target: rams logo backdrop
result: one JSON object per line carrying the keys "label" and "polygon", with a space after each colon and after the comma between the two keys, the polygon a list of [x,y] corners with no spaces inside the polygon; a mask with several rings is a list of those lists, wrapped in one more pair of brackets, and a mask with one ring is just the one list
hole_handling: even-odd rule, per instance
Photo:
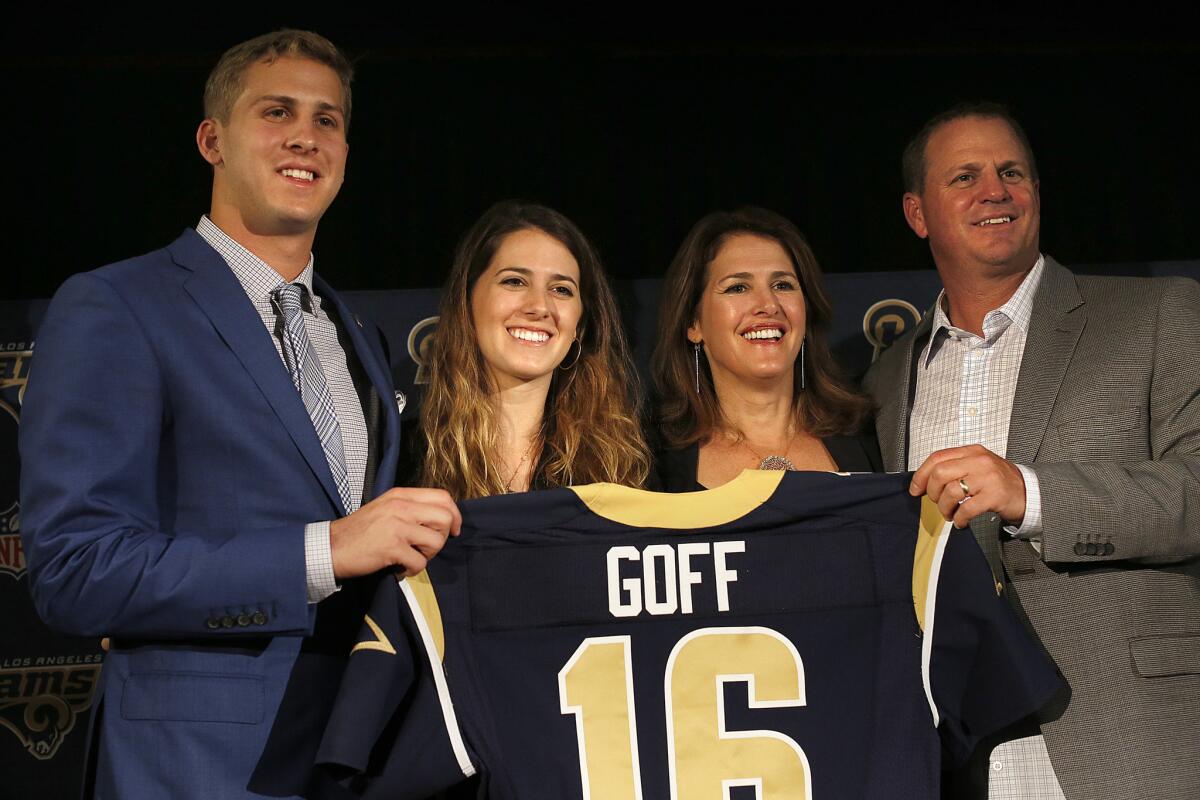
{"label": "rams logo backdrop", "polygon": [[[0,798],[38,797],[44,800],[65,800],[78,796],[85,755],[86,734],[103,659],[98,640],[63,637],[50,632],[38,619],[28,593],[26,565],[20,539],[19,466],[17,435],[25,386],[36,371],[36,331],[47,301],[0,302],[0,765]],[[836,317],[831,339],[835,352],[849,373],[860,376],[888,345],[918,323],[940,288],[935,272],[886,272],[831,275],[826,278]],[[406,397],[404,418],[415,416],[428,375],[428,357],[437,332],[438,292],[434,290],[347,292],[349,305],[381,327],[388,341],[396,386]],[[634,280],[616,286],[638,367],[645,369],[654,341],[660,283],[656,280]],[[1080,270],[1125,275],[1187,275],[1200,280],[1200,261],[1154,264],[1126,264]]]}

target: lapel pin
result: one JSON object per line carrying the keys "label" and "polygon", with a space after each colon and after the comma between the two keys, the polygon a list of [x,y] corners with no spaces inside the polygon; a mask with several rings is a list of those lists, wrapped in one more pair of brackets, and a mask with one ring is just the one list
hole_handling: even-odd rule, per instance
{"label": "lapel pin", "polygon": [[399,412],[402,414],[406,406],[406,396],[402,391],[396,390],[394,393],[397,406]]}

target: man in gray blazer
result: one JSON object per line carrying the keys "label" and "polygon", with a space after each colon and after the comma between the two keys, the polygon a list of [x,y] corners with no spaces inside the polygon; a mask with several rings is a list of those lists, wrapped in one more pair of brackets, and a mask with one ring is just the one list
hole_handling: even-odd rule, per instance
{"label": "man in gray blazer", "polygon": [[959,106],[931,119],[905,150],[904,216],[917,235],[928,240],[945,291],[918,327],[887,350],[865,379],[880,406],[877,427],[886,468],[915,470],[911,492],[928,494],[959,527],[970,526],[992,565],[998,586],[1029,622],[1071,686],[1070,698],[981,752],[972,779],[978,792],[988,783],[992,798],[1200,798],[1200,285],[1188,279],[1078,277],[1039,251],[1040,198],[1037,168],[1025,134],[1002,106]]}

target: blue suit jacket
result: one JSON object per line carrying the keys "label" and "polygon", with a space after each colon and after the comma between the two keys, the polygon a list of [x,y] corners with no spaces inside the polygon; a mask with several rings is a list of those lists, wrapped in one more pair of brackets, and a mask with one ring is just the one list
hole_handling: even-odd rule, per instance
{"label": "blue suit jacket", "polygon": [[[318,607],[306,604],[304,524],[345,515],[313,425],[262,322],[226,262],[190,229],[165,249],[73,277],[56,294],[39,333],[21,426],[23,536],[31,588],[39,613],[53,628],[69,634],[114,637],[104,667],[93,739],[95,793],[100,797],[241,798],[265,742],[289,674],[302,652],[340,650],[313,646]],[[319,278],[315,290],[337,311],[343,332],[379,401],[377,493],[390,487],[398,450],[400,424],[384,351],[375,328],[366,329]],[[345,590],[319,605],[322,619],[353,595]]]}

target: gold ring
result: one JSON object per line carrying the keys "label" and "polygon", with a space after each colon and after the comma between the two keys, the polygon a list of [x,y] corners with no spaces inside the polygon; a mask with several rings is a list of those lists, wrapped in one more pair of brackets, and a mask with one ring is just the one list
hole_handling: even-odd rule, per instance
{"label": "gold ring", "polygon": [[964,499],[971,496],[970,491],[968,485],[963,478],[958,479],[958,484],[962,491],[964,495]]}

